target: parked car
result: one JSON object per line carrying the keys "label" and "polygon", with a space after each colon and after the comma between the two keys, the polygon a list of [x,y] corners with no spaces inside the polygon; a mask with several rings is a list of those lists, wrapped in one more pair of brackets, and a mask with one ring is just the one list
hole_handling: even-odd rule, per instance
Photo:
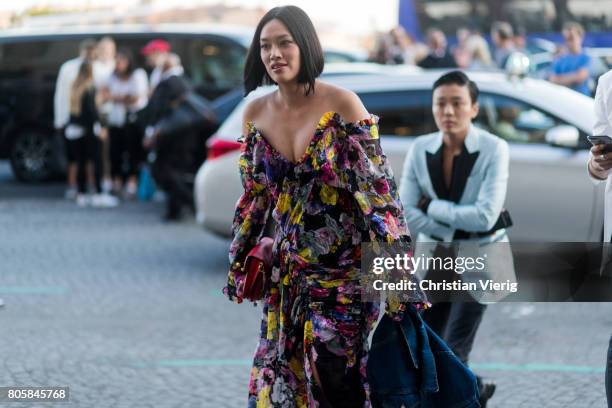
{"label": "parked car", "polygon": [[[473,72],[468,75],[480,86],[480,112],[474,124],[504,137],[510,145],[510,176],[506,206],[513,218],[514,226],[508,231],[513,241],[598,241],[601,237],[603,221],[602,190],[589,181],[586,172],[589,145],[586,138],[594,121],[593,100],[572,90],[537,79],[512,79],[501,73]],[[415,137],[432,132],[436,130],[431,110],[431,86],[443,71],[424,71],[411,73],[332,76],[325,80],[354,91],[358,94],[369,111],[380,116],[379,131],[383,148],[390,161],[396,180],[400,179],[404,158]],[[229,236],[235,203],[242,192],[237,165],[240,144],[236,140],[241,133],[242,114],[246,101],[242,101],[209,141],[209,157],[196,175],[195,190],[198,221],[208,230],[220,235]],[[270,89],[258,89],[256,93],[270,92]]]}
{"label": "parked car", "polygon": [[197,91],[207,99],[212,100],[241,85],[243,62],[250,31],[238,27],[169,25],[160,25],[153,28],[146,26],[118,26],[89,28],[85,31],[81,29],[42,30],[28,31],[19,30],[3,32],[0,36],[0,158],[10,158],[13,171],[18,180],[31,181],[43,180],[63,169],[63,152],[61,140],[57,141],[53,127],[53,96],[57,74],[62,63],[77,56],[80,41],[89,38],[98,39],[107,35],[112,37],[120,47],[126,47],[133,52],[139,66],[145,65],[139,50],[151,39],[164,38],[171,44],[172,50],[180,55],[187,74],[192,80]]}

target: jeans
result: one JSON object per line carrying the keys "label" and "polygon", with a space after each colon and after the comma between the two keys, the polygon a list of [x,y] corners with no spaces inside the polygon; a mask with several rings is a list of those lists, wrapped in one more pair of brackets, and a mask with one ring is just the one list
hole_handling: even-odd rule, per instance
{"label": "jeans", "polygon": [[487,306],[474,302],[440,302],[425,310],[422,315],[423,320],[427,323],[432,330],[445,341],[448,346],[463,363],[467,365],[469,357],[475,338],[476,333],[478,329]]}
{"label": "jeans", "polygon": [[396,408],[402,406],[409,408],[452,408],[479,408],[477,383],[473,373],[464,365],[438,336],[423,321],[416,310],[409,306],[401,322],[395,322],[386,315],[381,319],[373,335],[367,370],[371,391],[372,407],[377,408]]}

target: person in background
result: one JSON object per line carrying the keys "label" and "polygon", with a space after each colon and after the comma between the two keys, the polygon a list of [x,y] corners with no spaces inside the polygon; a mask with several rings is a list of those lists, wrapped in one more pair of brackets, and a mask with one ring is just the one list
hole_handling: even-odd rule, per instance
{"label": "person in background", "polygon": [[88,196],[85,182],[79,183],[76,201],[78,206],[85,206],[91,204],[95,206],[115,207],[118,203],[115,197],[102,194],[99,183],[95,183],[95,173],[94,162],[97,151],[97,139],[100,131],[93,78],[93,62],[85,59],[81,64],[78,75],[72,85],[70,95],[70,115],[68,123],[65,129],[65,136],[67,140],[68,162],[68,174],[76,175],[79,167],[84,168],[87,184],[97,186],[96,194]]}
{"label": "person in background", "polygon": [[567,51],[559,56],[552,64],[549,80],[554,83],[568,87],[587,96],[591,96],[589,85],[591,62],[591,57],[584,52],[582,46],[584,35],[584,29],[579,23],[573,22],[569,22],[564,25],[563,34],[565,40]]}
{"label": "person in background", "polygon": [[468,28],[462,27],[457,30],[456,35],[457,40],[457,44],[453,47],[452,52],[453,57],[456,63],[458,68],[465,69],[469,67],[470,61],[470,57],[469,53],[467,49],[467,41],[472,36],[471,32]]}
{"label": "person in background", "polygon": [[[592,147],[587,167],[590,178],[596,184],[606,183],[604,199],[604,231],[603,240],[609,246],[612,240],[612,151],[606,151],[606,145],[597,145]],[[612,136],[612,71],[609,71],[600,77],[598,83],[595,95],[595,115],[596,121],[593,127],[593,135],[603,135]],[[608,349],[605,379],[608,407],[612,408],[612,336],[611,336]]]}
{"label": "person in background", "polygon": [[[134,198],[137,191],[137,177],[140,164],[143,160],[142,139],[142,130],[136,122],[138,112],[146,107],[148,99],[148,88],[146,72],[140,68],[136,68],[133,57],[130,51],[126,49],[122,49],[117,53],[115,70],[102,94],[102,100],[111,102],[112,106],[107,118],[109,130],[110,148],[111,175],[113,179],[113,191],[117,196],[122,194],[127,198]],[[123,193],[124,183],[126,183],[125,190]]]}
{"label": "person in background", "polygon": [[[440,77],[433,85],[433,115],[440,132],[418,137],[406,157],[399,190],[400,198],[406,210],[406,220],[411,231],[418,231],[417,242],[446,242],[467,241],[483,246],[498,242],[508,242],[506,231],[499,223],[507,190],[509,167],[508,144],[500,138],[476,127],[472,123],[479,110],[477,85],[461,71],[452,71]],[[487,306],[472,299],[468,301],[439,301],[423,312],[423,319],[448,345],[461,361],[467,365],[476,334]],[[477,376],[480,393],[480,403],[483,408],[496,389],[494,383],[485,383]]]}
{"label": "person in background", "polygon": [[407,33],[403,27],[398,26],[390,30],[389,34],[390,40],[390,61],[387,63],[398,64],[402,64],[415,65],[419,52],[419,47],[412,37]]}
{"label": "person in background", "polygon": [[470,70],[489,70],[493,68],[493,62],[487,41],[478,33],[474,33],[466,40],[465,49],[467,56],[468,66],[466,67]]}
{"label": "person in background", "polygon": [[[205,147],[205,135],[210,135],[215,124],[212,111],[205,106],[195,107],[189,104],[188,97],[192,90],[192,86],[183,75],[183,71],[179,55],[169,53],[165,61],[161,79],[153,94],[147,107],[147,130],[144,145],[146,149],[155,149],[155,160],[152,167],[153,176],[157,184],[165,191],[167,195],[165,221],[180,221],[184,207],[195,213],[192,185],[186,180],[191,174],[195,174],[204,157]],[[188,124],[176,123],[177,110],[186,109],[191,113],[194,108],[204,115],[208,109],[208,120],[198,123],[193,122]]]}
{"label": "person in background", "polygon": [[428,45],[430,50],[428,55],[418,63],[418,66],[426,69],[433,68],[450,68],[457,67],[457,65],[447,46],[447,42],[445,34],[440,29],[430,29],[427,33],[427,37]]}
{"label": "person in background", "polygon": [[527,48],[527,32],[525,28],[521,27],[519,27],[516,31],[516,32],[513,39],[515,47],[516,50],[526,55],[527,55],[531,54]]}
{"label": "person in background", "polygon": [[[64,129],[68,123],[70,118],[70,95],[73,83],[77,77],[83,61],[94,61],[96,54],[96,42],[91,39],[86,39],[79,44],[79,57],[64,62],[60,68],[56,82],[54,97],[54,127],[58,133],[64,136]],[[67,179],[67,189],[64,196],[68,199],[76,199],[77,193],[77,182],[78,174],[76,168],[72,172],[68,170]]]}
{"label": "person in background", "polygon": [[512,26],[506,22],[498,21],[493,24],[491,30],[491,38],[495,46],[494,55],[494,61],[498,68],[503,69],[505,68],[507,60],[510,54],[516,50],[514,40],[514,32]]}
{"label": "person in background", "polygon": [[[100,120],[102,126],[100,136],[97,140],[97,150],[95,166],[97,179],[102,178],[102,188],[104,192],[110,192],[112,188],[112,181],[110,173],[109,148],[108,131],[105,121],[108,113],[105,109],[111,105],[99,104]],[[97,43],[97,56],[94,66],[98,66],[98,74],[95,78],[95,86],[97,90],[102,90],[106,85],[115,68],[116,48],[115,42],[111,37],[105,36]]]}
{"label": "person in background", "polygon": [[152,69],[152,71],[149,80],[149,96],[153,93],[156,87],[162,79],[163,66],[171,50],[171,46],[166,40],[160,39],[154,39],[147,43],[141,50],[141,54],[146,57],[146,62]]}
{"label": "person in background", "polygon": [[96,52],[96,57],[94,65],[97,65],[97,72],[94,78],[94,84],[97,89],[103,89],[115,69],[116,48],[116,44],[112,37],[105,36],[97,43]]}

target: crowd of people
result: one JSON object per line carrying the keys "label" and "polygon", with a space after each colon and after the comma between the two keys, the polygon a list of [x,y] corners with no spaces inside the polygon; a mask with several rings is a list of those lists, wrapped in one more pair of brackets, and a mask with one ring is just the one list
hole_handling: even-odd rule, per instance
{"label": "crowd of people", "polygon": [[66,198],[73,200],[80,206],[115,207],[123,200],[131,200],[137,197],[140,175],[151,165],[155,181],[167,194],[166,220],[179,220],[185,208],[193,211],[193,198],[187,175],[194,173],[204,154],[204,136],[209,127],[214,125],[215,120],[205,100],[195,94],[184,72],[179,55],[171,52],[170,43],[161,39],[152,40],[140,50],[152,71],[149,78],[145,69],[137,66],[135,57],[129,48],[117,48],[113,38],[105,37],[98,41],[86,40],[81,43],[79,56],[64,63],[59,70],[54,99],[54,125],[65,141],[68,164]]}
{"label": "crowd of people", "polygon": [[[527,39],[525,29],[516,29],[508,22],[499,21],[492,24],[490,34],[491,46],[480,31],[461,27],[456,33],[456,43],[449,47],[444,31],[432,27],[426,34],[426,43],[421,43],[399,26],[386,33],[379,34],[374,48],[369,55],[369,61],[385,64],[401,64],[414,65],[423,68],[456,68],[481,71],[505,69],[511,53],[520,52],[529,56],[529,52],[526,47]],[[591,57],[583,51],[584,30],[580,24],[575,22],[569,22],[563,27],[564,44],[558,45],[549,72],[545,73],[545,78],[554,83],[566,86],[587,95],[592,94],[589,84],[591,77]]]}

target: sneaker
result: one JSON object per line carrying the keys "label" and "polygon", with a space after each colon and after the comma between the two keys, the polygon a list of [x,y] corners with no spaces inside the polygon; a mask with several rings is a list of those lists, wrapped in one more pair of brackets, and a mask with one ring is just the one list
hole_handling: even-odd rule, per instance
{"label": "sneaker", "polygon": [[102,182],[102,189],[104,193],[110,193],[113,189],[113,184],[111,179],[105,178]]}
{"label": "sneaker", "polygon": [[65,199],[70,200],[75,200],[77,196],[78,193],[76,188],[71,187],[67,189],[66,190],[64,196]]}
{"label": "sneaker", "polygon": [[83,194],[77,194],[76,198],[76,202],[79,207],[85,207],[91,204],[91,198],[89,195]]}
{"label": "sneaker", "polygon": [[93,207],[108,208],[117,207],[119,203],[119,199],[109,194],[96,194],[91,197],[91,204]]}

